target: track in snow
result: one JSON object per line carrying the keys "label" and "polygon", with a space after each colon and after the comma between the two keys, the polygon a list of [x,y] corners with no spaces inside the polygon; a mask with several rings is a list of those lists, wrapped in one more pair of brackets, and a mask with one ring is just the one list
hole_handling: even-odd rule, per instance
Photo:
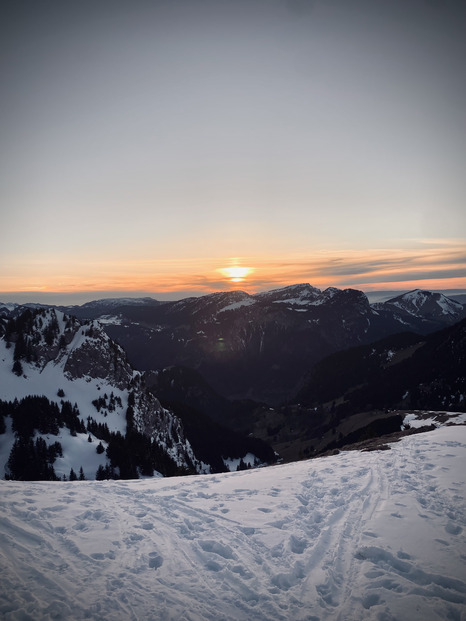
{"label": "track in snow", "polygon": [[0,518],[0,614],[6,619],[100,619],[269,620],[324,620],[465,619],[466,615],[465,537],[466,515],[465,503],[466,427],[458,427],[405,438],[390,450],[363,454],[355,453],[239,473],[171,479],[105,482],[35,483],[1,482]]}

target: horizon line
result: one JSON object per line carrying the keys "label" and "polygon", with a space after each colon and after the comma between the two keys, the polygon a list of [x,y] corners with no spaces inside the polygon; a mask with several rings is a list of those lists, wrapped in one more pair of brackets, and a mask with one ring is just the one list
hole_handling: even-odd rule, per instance
{"label": "horizon line", "polygon": [[[127,298],[132,299],[149,298],[158,301],[177,301],[191,297],[201,297],[218,293],[225,293],[239,291],[252,295],[299,285],[308,285],[323,291],[328,288],[334,288],[342,290],[349,289],[358,290],[370,295],[401,294],[416,290],[436,292],[452,295],[459,295],[466,294],[466,287],[422,287],[417,286],[390,288],[384,282],[385,288],[365,287],[351,287],[330,285],[326,287],[317,287],[307,282],[301,282],[287,285],[262,288],[253,292],[247,291],[240,286],[208,291],[186,289],[172,291],[126,290],[94,290],[62,291],[0,291],[0,304],[17,303],[14,298],[21,299],[21,303],[37,304],[46,303],[66,305],[65,300],[74,301],[74,305],[100,300],[122,299]],[[51,297],[64,299],[63,302],[51,302]]]}

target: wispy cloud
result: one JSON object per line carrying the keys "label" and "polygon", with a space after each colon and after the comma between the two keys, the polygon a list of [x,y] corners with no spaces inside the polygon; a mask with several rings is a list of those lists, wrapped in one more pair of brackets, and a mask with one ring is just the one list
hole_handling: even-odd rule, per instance
{"label": "wispy cloud", "polygon": [[[311,251],[292,255],[252,256],[215,258],[209,257],[192,259],[138,260],[127,261],[111,259],[105,262],[80,261],[58,264],[45,261],[40,265],[32,264],[27,277],[0,276],[0,291],[117,291],[196,292],[200,294],[229,289],[242,289],[251,292],[275,288],[299,282],[307,282],[321,288],[331,286],[369,289],[390,289],[395,283],[397,287],[466,288],[466,251],[463,243],[444,243],[440,240],[427,240],[425,244],[415,243],[412,248],[402,248],[395,250],[384,249]],[[252,268],[243,279],[228,279],[228,268],[233,265]]]}

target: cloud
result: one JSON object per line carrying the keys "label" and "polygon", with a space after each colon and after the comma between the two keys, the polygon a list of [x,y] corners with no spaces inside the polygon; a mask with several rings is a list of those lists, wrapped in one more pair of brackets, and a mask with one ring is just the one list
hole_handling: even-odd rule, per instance
{"label": "cloud", "polygon": [[[18,265],[10,263],[10,272],[0,274],[0,291],[68,292],[92,291],[96,292],[109,291],[177,293],[185,291],[187,295],[200,294],[233,289],[241,289],[251,293],[303,282],[307,282],[322,289],[331,286],[369,289],[389,289],[395,284],[405,287],[466,288],[466,254],[462,240],[445,242],[427,239],[424,244],[414,243],[408,248],[386,249],[358,249],[310,251],[305,253],[227,257],[205,257],[170,259],[142,259],[108,258],[105,262],[76,257],[57,262],[51,257],[36,263],[31,256],[30,267],[23,257]],[[220,269],[232,264],[254,269],[240,281],[232,282],[228,275],[222,278]]]}

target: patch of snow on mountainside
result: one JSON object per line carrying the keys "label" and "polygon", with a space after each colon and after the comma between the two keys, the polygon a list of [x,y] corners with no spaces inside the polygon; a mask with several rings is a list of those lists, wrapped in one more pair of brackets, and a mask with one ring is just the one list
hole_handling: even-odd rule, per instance
{"label": "patch of snow on mountainside", "polygon": [[343,453],[339,455],[256,470],[201,477],[116,481],[38,482],[0,481],[0,610],[3,619],[130,620],[251,621],[339,621],[381,620],[440,621],[466,618],[466,577],[463,569],[466,550],[466,427],[459,426],[406,437],[385,451]]}
{"label": "patch of snow on mountainside", "polygon": [[6,303],[0,302],[0,311],[4,309],[9,312],[11,312],[15,310],[18,306],[18,304],[12,303]]}
{"label": "patch of snow on mountainside", "polygon": [[107,325],[122,325],[123,321],[121,315],[101,315],[98,320],[100,324]]}
{"label": "patch of snow on mountainside", "polygon": [[442,310],[443,314],[447,315],[459,313],[465,309],[461,303],[446,297],[443,295],[439,294],[439,298],[437,301],[437,303]]}
{"label": "patch of snow on mountainside", "polygon": [[223,460],[225,465],[229,470],[231,472],[235,472],[241,465],[241,461],[246,467],[253,467],[257,459],[256,456],[251,453],[247,453],[243,458],[238,458],[234,459],[230,458],[224,458]]}
{"label": "patch of snow on mountainside", "polygon": [[406,428],[420,428],[426,426],[434,425],[436,428],[446,424],[451,425],[462,425],[466,424],[466,413],[458,412],[457,413],[451,412],[446,413],[444,412],[415,411],[407,413],[403,420],[403,426]]}
{"label": "patch of snow on mountainside", "polygon": [[405,303],[407,302],[413,305],[417,310],[425,303],[428,298],[428,296],[426,292],[417,289],[400,296],[400,300],[393,303],[401,308],[404,308],[403,302]]}
{"label": "patch of snow on mountainside", "polygon": [[232,310],[236,310],[242,307],[249,306],[253,305],[256,301],[254,299],[250,298],[251,299],[246,299],[231,303],[224,307],[219,310],[218,313],[222,313],[223,312]]}
{"label": "patch of snow on mountainside", "polygon": [[[96,446],[101,442],[104,449],[108,447],[105,441],[97,439],[92,433],[78,433],[73,437],[67,428],[60,430],[57,435],[45,434],[36,434],[36,438],[39,437],[43,438],[48,444],[58,442],[62,445],[63,455],[57,457],[54,463],[54,471],[58,477],[68,476],[72,468],[78,473],[78,468],[82,466],[84,475],[88,481],[95,478],[96,472],[99,466],[105,467],[107,460],[105,453],[96,453]],[[6,471],[6,467],[15,438],[12,428],[11,418],[7,417],[5,422],[7,428],[6,433],[0,435],[0,477],[3,478]],[[90,436],[93,442],[88,442]]]}
{"label": "patch of snow on mountainside", "polygon": [[309,300],[305,298],[298,297],[296,298],[292,298],[280,300],[274,300],[273,303],[278,304],[278,303],[285,304],[306,305],[310,304]]}

